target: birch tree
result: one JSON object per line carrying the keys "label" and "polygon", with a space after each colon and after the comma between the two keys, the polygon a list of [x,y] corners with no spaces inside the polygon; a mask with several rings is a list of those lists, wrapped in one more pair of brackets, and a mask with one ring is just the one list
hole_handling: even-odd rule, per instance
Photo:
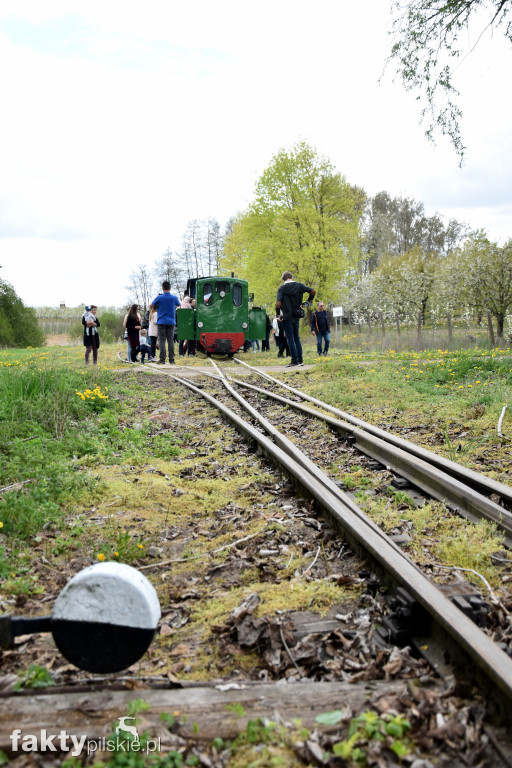
{"label": "birch tree", "polygon": [[[465,148],[462,140],[461,125],[462,112],[457,104],[458,91],[454,84],[454,72],[464,52],[470,53],[485,32],[501,31],[507,40],[512,43],[512,21],[509,15],[512,8],[512,0],[394,0],[393,8],[392,34],[394,38],[389,61],[393,63],[406,90],[415,91],[423,105],[421,116],[427,125],[426,134],[431,141],[438,132],[448,137],[462,162]],[[470,36],[470,27],[474,34]],[[471,38],[476,41],[473,46]]]}

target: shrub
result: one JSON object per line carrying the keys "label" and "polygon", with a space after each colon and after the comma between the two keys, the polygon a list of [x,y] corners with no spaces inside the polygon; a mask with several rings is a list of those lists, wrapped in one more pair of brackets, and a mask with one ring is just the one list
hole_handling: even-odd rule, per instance
{"label": "shrub", "polygon": [[25,347],[32,346],[36,347],[42,345],[44,337],[39,327],[35,310],[25,306],[23,302],[17,295],[13,287],[7,282],[0,280],[0,346],[7,347]]}

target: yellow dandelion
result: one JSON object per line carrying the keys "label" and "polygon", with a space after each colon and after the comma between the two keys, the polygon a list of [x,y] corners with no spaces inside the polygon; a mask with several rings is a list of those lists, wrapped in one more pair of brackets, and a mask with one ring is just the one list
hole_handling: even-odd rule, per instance
{"label": "yellow dandelion", "polygon": [[97,557],[98,561],[102,562],[105,561],[105,555],[103,553],[99,553]]}

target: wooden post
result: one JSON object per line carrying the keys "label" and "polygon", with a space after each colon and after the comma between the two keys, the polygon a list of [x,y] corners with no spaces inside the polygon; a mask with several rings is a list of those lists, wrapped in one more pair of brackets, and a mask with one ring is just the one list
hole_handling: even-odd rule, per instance
{"label": "wooden post", "polygon": [[384,316],[382,311],[379,312],[379,318],[381,323],[382,333],[384,337],[385,335],[385,329]]}
{"label": "wooden post", "polygon": [[451,317],[451,313],[448,311],[446,314],[448,333],[448,337],[450,344],[452,341],[453,337],[452,326]]}
{"label": "wooden post", "polygon": [[491,314],[489,310],[488,309],[486,313],[487,315],[487,320],[490,340],[492,347],[495,347],[496,342],[495,341],[494,331],[492,322],[492,318]]}
{"label": "wooden post", "polygon": [[399,337],[401,332],[400,320],[400,316],[399,312],[396,312],[396,321],[397,333]]}

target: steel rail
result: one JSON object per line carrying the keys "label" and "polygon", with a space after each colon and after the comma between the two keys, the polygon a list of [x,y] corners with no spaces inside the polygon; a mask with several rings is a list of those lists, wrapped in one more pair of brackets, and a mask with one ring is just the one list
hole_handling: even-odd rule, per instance
{"label": "steel rail", "polygon": [[[237,429],[259,444],[266,454],[270,456],[301,484],[337,520],[341,527],[367,551],[399,582],[406,588],[431,616],[460,646],[476,665],[510,702],[512,702],[512,659],[503,651],[443,594],[386,536],[369,521],[361,510],[349,499],[350,505],[343,502],[338,494],[331,491],[318,477],[324,473],[316,467],[314,474],[304,469],[310,460],[293,444],[293,455],[289,454],[258,429],[246,421],[220,401],[182,377],[167,373],[165,374],[209,402],[234,424]],[[238,402],[244,399],[237,395]],[[359,514],[355,513],[354,507],[358,509]],[[253,408],[248,404],[250,413]],[[262,424],[261,418],[257,421]]]}
{"label": "steel rail", "polygon": [[356,447],[409,481],[430,496],[446,503],[450,509],[474,523],[479,522],[482,518],[492,521],[505,536],[504,542],[508,548],[512,548],[512,514],[476,490],[414,455],[352,425],[334,418],[308,406],[291,400],[273,392],[229,376],[229,380],[238,386],[251,390],[308,415],[322,420],[334,429],[354,437]]}
{"label": "steel rail", "polygon": [[487,477],[476,471],[465,467],[453,461],[391,433],[377,427],[288,385],[283,382],[237,358],[232,358],[238,363],[254,371],[264,378],[291,392],[299,397],[333,413],[349,423],[394,445],[420,458],[459,480],[463,483],[483,492],[496,494],[512,505],[512,487]]}

